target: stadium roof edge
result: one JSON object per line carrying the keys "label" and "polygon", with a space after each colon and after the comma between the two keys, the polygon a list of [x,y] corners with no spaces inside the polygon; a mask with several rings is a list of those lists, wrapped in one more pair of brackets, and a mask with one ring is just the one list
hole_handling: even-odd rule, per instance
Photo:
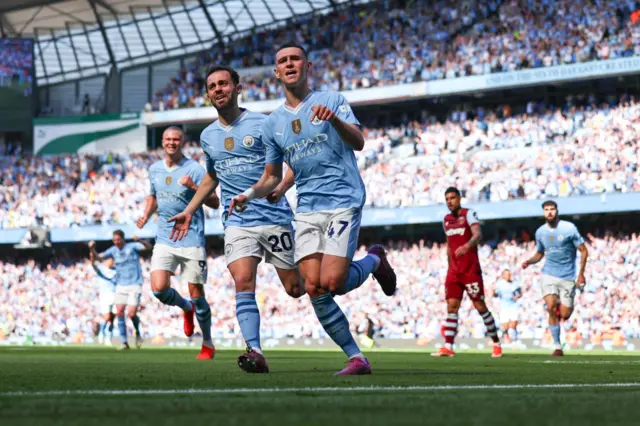
{"label": "stadium roof edge", "polygon": [[152,63],[195,55],[219,43],[223,43],[257,28],[280,24],[298,16],[325,12],[343,4],[366,3],[372,0],[255,0],[250,3],[244,0],[1,0],[0,5],[0,35],[4,37],[23,37],[35,39],[35,65],[38,85],[48,85],[108,74],[113,67],[120,70]]}

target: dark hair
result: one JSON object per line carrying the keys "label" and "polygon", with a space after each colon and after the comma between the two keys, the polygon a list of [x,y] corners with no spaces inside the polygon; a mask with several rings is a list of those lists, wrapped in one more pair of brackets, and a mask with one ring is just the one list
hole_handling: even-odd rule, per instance
{"label": "dark hair", "polygon": [[548,200],[542,203],[542,207],[543,209],[548,206],[552,206],[553,207],[557,210],[558,208],[557,204],[555,201],[551,200]]}
{"label": "dark hair", "polygon": [[307,52],[305,48],[302,46],[298,44],[293,42],[289,42],[282,45],[278,48],[277,52],[278,52],[286,48],[297,48],[301,50],[305,58],[308,58]]}
{"label": "dark hair", "polygon": [[460,191],[455,187],[448,187],[445,192],[445,196],[450,193],[453,193],[457,195],[457,196],[461,196]]}
{"label": "dark hair", "polygon": [[238,85],[240,82],[240,77],[237,71],[231,67],[227,66],[220,65],[216,65],[209,68],[205,80],[205,84],[206,86],[206,81],[210,75],[216,72],[221,71],[225,71],[229,73],[234,84],[234,85]]}
{"label": "dark hair", "polygon": [[118,229],[119,230],[115,230],[113,233],[114,237],[116,235],[120,236],[123,240],[125,237],[125,235],[123,231]]}

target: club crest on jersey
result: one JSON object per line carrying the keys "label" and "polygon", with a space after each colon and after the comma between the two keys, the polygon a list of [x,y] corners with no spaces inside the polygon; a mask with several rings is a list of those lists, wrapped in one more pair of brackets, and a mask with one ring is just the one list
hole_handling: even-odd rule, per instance
{"label": "club crest on jersey", "polygon": [[253,137],[249,135],[243,138],[243,145],[245,148],[249,148],[253,147],[254,143],[255,142]]}
{"label": "club crest on jersey", "polygon": [[300,133],[302,129],[301,121],[300,119],[296,119],[291,122],[293,132],[296,134],[300,134]]}
{"label": "club crest on jersey", "polygon": [[233,246],[231,244],[227,244],[225,247],[225,254],[226,256],[230,256],[233,252]]}
{"label": "club crest on jersey", "polygon": [[458,218],[458,222],[461,224],[464,224],[465,222],[465,218],[461,216],[461,217]]}
{"label": "club crest on jersey", "polygon": [[313,121],[312,119],[312,124],[318,126],[322,124],[323,122],[324,121],[318,118],[319,117],[314,117]]}
{"label": "club crest on jersey", "polygon": [[234,146],[234,141],[233,137],[229,137],[224,139],[224,146],[226,150],[230,151],[233,150]]}
{"label": "club crest on jersey", "polygon": [[170,185],[172,182],[172,178],[171,176],[167,176],[165,179],[165,183],[166,185]]}
{"label": "club crest on jersey", "polygon": [[564,236],[560,235],[559,237],[558,235],[558,241],[561,242],[564,240]]}

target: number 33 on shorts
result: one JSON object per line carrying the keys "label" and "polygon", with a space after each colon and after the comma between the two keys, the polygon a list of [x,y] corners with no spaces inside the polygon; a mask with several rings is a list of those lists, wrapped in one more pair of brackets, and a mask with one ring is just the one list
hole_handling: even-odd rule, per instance
{"label": "number 33 on shorts", "polygon": [[480,288],[478,283],[476,282],[473,283],[465,284],[466,289],[467,293],[471,296],[475,296],[480,292]]}

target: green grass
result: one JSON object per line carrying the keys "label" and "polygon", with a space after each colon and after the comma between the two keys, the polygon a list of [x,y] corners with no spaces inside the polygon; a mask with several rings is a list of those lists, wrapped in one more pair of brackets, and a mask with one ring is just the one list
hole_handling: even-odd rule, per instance
{"label": "green grass", "polygon": [[[213,362],[195,362],[195,350],[159,349],[134,350],[124,353],[108,348],[0,348],[0,423],[4,425],[95,425],[197,425],[207,423],[225,425],[302,425],[306,426],[439,424],[448,425],[637,425],[640,400],[640,385],[625,387],[466,389],[469,385],[579,384],[640,383],[640,356],[574,355],[551,360],[546,355],[508,354],[503,359],[491,359],[487,354],[461,354],[451,359],[435,359],[425,353],[371,352],[369,357],[374,369],[374,375],[359,377],[334,377],[333,373],[343,366],[344,357],[338,352],[274,351],[267,353],[272,373],[265,375],[248,375],[239,370],[235,362],[238,351],[219,351]],[[104,395],[89,394],[51,395],[50,391],[131,390],[162,390],[168,390],[166,394]],[[322,387],[367,387],[392,386],[400,389],[333,390],[311,389]],[[432,387],[443,385],[458,386],[453,389],[401,389],[410,386]],[[296,388],[285,392],[253,392],[257,388]],[[190,394],[171,392],[186,389],[219,390]],[[241,388],[248,390],[239,392],[224,391]],[[25,392],[19,396],[8,392]]]}

